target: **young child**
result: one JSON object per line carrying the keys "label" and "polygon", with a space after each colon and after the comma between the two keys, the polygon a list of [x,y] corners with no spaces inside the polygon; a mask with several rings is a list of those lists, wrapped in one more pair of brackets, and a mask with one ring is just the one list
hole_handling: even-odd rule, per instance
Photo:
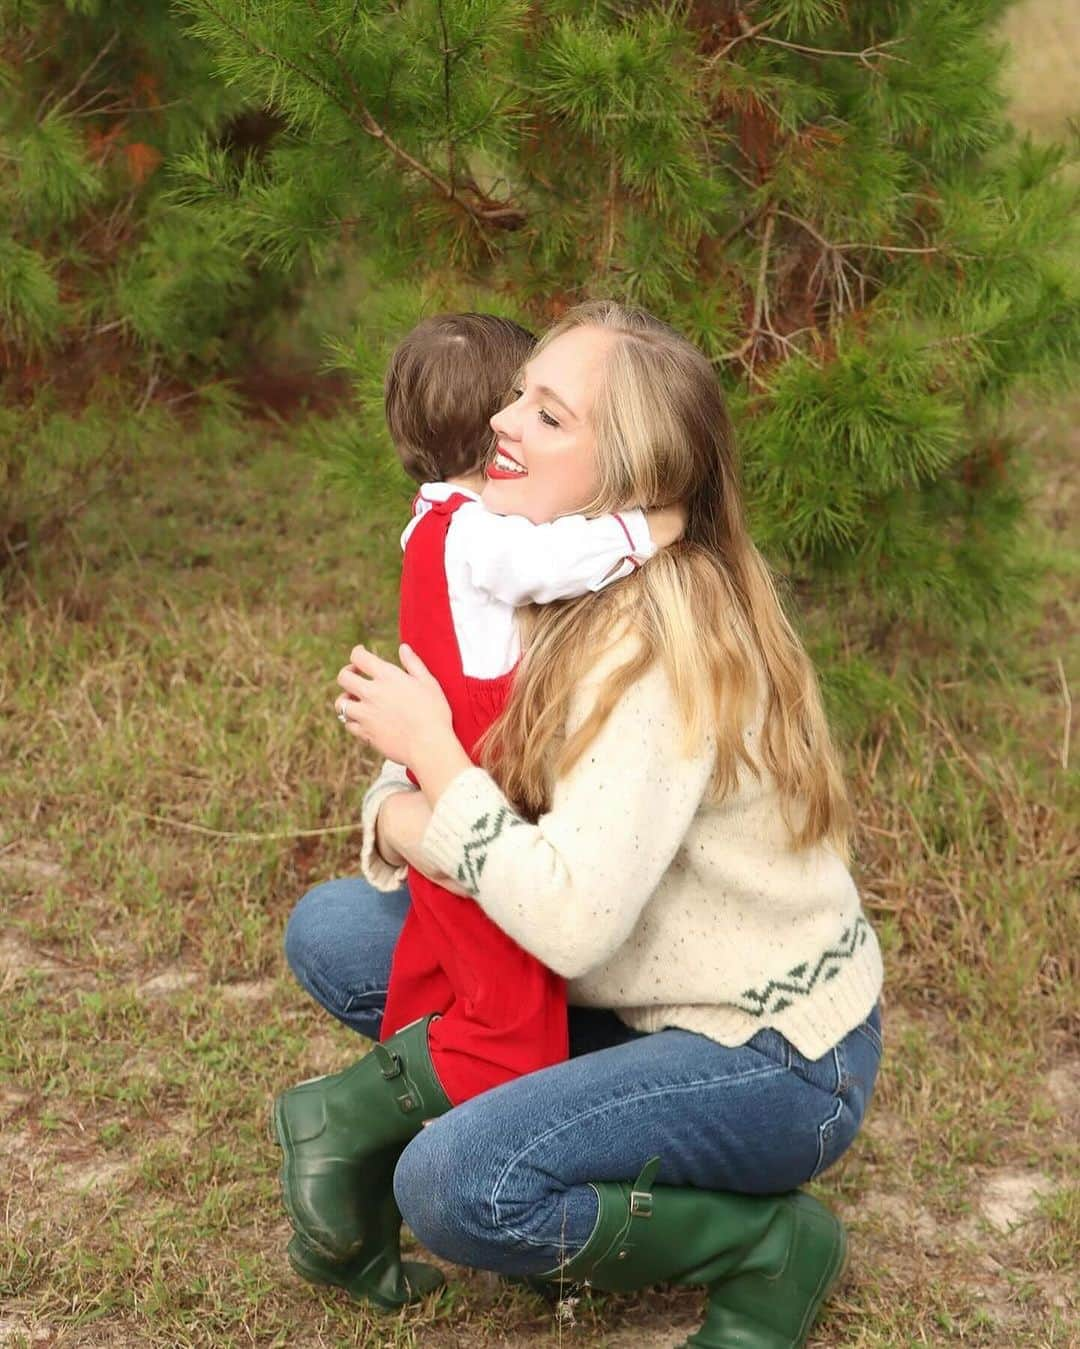
{"label": "young child", "polygon": [[[397,1305],[431,1286],[431,1271],[400,1264],[391,1189],[394,1160],[405,1140],[429,1118],[507,1080],[564,1060],[568,1053],[565,983],[503,933],[473,900],[456,895],[409,868],[410,909],[395,950],[379,1046],[345,1073],[299,1085],[277,1097],[274,1132],[283,1149],[282,1196],[297,1234],[288,1250],[294,1267],[307,1279],[340,1284],[357,1296]],[[515,323],[491,315],[461,314],[426,319],[407,335],[392,355],[386,380],[386,421],[403,466],[420,485],[403,541],[399,634],[437,679],[449,703],[456,733],[471,755],[504,707],[520,654],[515,608],[583,595],[624,577],[683,531],[680,510],[630,511],[594,518],[574,515],[543,524],[488,512],[479,498],[486,477],[516,471],[492,456],[491,418],[502,406],[536,339]],[[329,1119],[347,1119],[355,1158],[325,1154],[323,1141]],[[389,764],[383,773],[404,782],[408,768]]]}
{"label": "young child", "polygon": [[[584,595],[627,575],[656,551],[647,517],[637,510],[590,519],[575,515],[537,526],[521,516],[498,516],[486,510],[479,498],[485,475],[513,470],[486,463],[493,440],[488,421],[498,411],[536,339],[514,323],[491,315],[463,314],[426,319],[407,335],[392,355],[386,379],[386,421],[405,470],[421,483],[402,542],[404,553],[400,598],[400,640],[411,646],[439,682],[451,708],[456,732],[470,753],[503,709],[520,653],[515,607]],[[410,910],[394,955],[381,1038],[433,1012],[428,1035],[432,1063],[450,1103],[457,1104],[508,1079],[564,1060],[568,1052],[564,982],[499,930],[472,899],[458,896],[409,869]],[[666,530],[663,541],[674,539],[673,512],[654,512],[655,527]]]}

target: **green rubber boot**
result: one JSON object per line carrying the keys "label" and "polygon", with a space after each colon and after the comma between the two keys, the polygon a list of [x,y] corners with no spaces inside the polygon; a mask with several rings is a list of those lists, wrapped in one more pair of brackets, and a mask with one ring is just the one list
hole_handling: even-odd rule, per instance
{"label": "green rubber boot", "polygon": [[281,1177],[283,1201],[293,1227],[307,1247],[325,1260],[340,1263],[358,1256],[364,1244],[372,1211],[382,1203],[401,1149],[427,1121],[446,1112],[451,1104],[437,1079],[428,1048],[429,1016],[407,1026],[341,1073],[299,1084],[276,1098],[273,1114],[274,1130],[283,1154]]}
{"label": "green rubber boot", "polygon": [[633,1291],[655,1283],[704,1284],[710,1291],[705,1323],[683,1344],[698,1349],[800,1349],[826,1297],[843,1269],[847,1240],[840,1222],[813,1198],[802,1193],[758,1197],[663,1186],[651,1188],[660,1160],[654,1157],[634,1184],[594,1183],[600,1203],[596,1225],[584,1249],[544,1277],[559,1284],[585,1281],[604,1291]]}
{"label": "green rubber boot", "polygon": [[393,1196],[392,1187],[388,1187],[383,1202],[370,1212],[368,1230],[360,1252],[347,1262],[330,1262],[310,1248],[300,1236],[294,1234],[287,1249],[290,1266],[304,1279],[315,1284],[336,1286],[345,1289],[354,1300],[373,1303],[389,1311],[418,1300],[441,1287],[446,1280],[435,1267],[418,1262],[401,1260],[400,1247],[401,1216]]}

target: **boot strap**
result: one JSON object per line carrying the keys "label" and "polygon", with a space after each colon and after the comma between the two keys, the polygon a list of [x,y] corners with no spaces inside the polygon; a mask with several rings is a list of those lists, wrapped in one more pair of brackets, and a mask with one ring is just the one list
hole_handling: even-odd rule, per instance
{"label": "boot strap", "polygon": [[401,1078],[400,1084],[395,1083],[391,1089],[400,1111],[405,1114],[413,1112],[421,1103],[419,1096],[405,1072],[405,1066],[401,1057],[378,1042],[373,1046],[382,1077],[389,1082]]}
{"label": "boot strap", "polygon": [[629,1190],[626,1221],[616,1244],[615,1255],[616,1260],[624,1260],[629,1256],[634,1244],[632,1233],[635,1219],[650,1219],[653,1214],[653,1200],[652,1187],[661,1162],[660,1156],[656,1156],[648,1160]]}
{"label": "boot strap", "polygon": [[661,1163],[660,1156],[655,1156],[647,1162],[631,1186],[629,1198],[629,1217],[634,1218],[648,1218],[652,1216],[653,1208],[652,1187]]}

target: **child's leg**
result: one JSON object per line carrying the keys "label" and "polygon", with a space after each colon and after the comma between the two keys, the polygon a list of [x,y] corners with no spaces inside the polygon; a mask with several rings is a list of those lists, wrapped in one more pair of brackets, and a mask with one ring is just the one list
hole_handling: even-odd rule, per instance
{"label": "child's leg", "polygon": [[520,948],[488,918],[473,900],[454,895],[420,876],[410,876],[410,890],[429,958],[439,960],[454,996],[428,1034],[432,1060],[447,1096],[456,1104],[511,1079],[561,1061],[568,1057],[565,982]]}
{"label": "child's leg", "polygon": [[410,906],[394,951],[385,1003],[381,1038],[385,1039],[420,1018],[433,1013],[445,1014],[454,1000],[455,992],[438,957],[438,942],[429,936],[431,925],[424,920],[427,901],[425,885],[431,886],[420,874],[410,870],[410,887],[419,881],[419,896]]}

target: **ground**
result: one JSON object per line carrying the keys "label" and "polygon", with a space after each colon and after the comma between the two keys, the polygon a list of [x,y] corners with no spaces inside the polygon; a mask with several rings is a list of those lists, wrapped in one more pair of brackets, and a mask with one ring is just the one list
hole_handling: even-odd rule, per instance
{"label": "ground", "polygon": [[[284,1084],[347,1063],[360,1044],[314,1008],[286,974],[279,941],[289,907],[310,883],[355,868],[357,799],[372,766],[332,719],[333,674],[354,640],[389,641],[394,615],[393,533],[406,503],[389,495],[357,503],[324,484],[291,433],[264,422],[229,430],[150,422],[155,454],[133,459],[117,496],[95,503],[9,602],[0,652],[0,991],[0,1347],[385,1346],[668,1349],[694,1325],[701,1295],[689,1290],[580,1301],[566,1316],[496,1278],[447,1267],[449,1290],[420,1307],[381,1317],[294,1280],[283,1261],[288,1229],[276,1196],[277,1155],[266,1139],[267,1103]],[[886,953],[885,1066],[865,1130],[849,1155],[814,1188],[849,1224],[853,1261],[811,1344],[861,1349],[946,1344],[1043,1349],[1080,1345],[1075,1263],[1080,1243],[1080,1061],[1076,1017],[1078,843],[1072,702],[1077,686],[1078,404],[1017,411],[1017,436],[1035,465],[1030,550],[1041,574],[1030,611],[969,647],[909,632],[892,654],[896,694],[844,741],[861,824],[856,875]],[[1060,87],[1076,25],[1065,5],[1021,5],[1008,20],[1014,38],[1037,37],[1038,75],[1017,87]],[[818,640],[827,616],[806,614],[803,629]]]}
{"label": "ground", "polygon": [[[331,715],[332,675],[355,636],[389,638],[394,608],[394,567],[383,544],[402,502],[367,503],[360,517],[283,436],[261,428],[187,435],[132,470],[119,497],[89,510],[61,559],[13,606],[0,673],[4,777],[0,878],[7,916],[0,948],[4,1234],[0,1248],[0,1345],[573,1345],[673,1346],[694,1320],[699,1294],[674,1291],[575,1307],[573,1324],[502,1281],[453,1269],[447,1295],[396,1317],[374,1318],[333,1293],[316,1292],[290,1277],[265,1109],[281,1085],[349,1061],[359,1042],[317,1012],[286,975],[279,942],[288,908],[308,884],[356,865],[356,803],[370,766]],[[964,654],[907,642],[897,654],[913,695],[855,738],[848,759],[863,824],[857,876],[887,953],[886,1068],[859,1146],[816,1188],[852,1229],[852,1266],[817,1333],[815,1345],[890,1346],[930,1343],[1060,1346],[1078,1343],[1071,1276],[1080,1222],[1075,1166],[1080,1073],[1075,1031],[1076,840],[1069,827],[1077,770],[1064,767],[1068,669],[1076,669],[1076,556],[1066,532],[1076,516],[1074,408],[1021,429],[1040,462],[1031,547],[1046,568],[1037,603],[1010,639]]]}

